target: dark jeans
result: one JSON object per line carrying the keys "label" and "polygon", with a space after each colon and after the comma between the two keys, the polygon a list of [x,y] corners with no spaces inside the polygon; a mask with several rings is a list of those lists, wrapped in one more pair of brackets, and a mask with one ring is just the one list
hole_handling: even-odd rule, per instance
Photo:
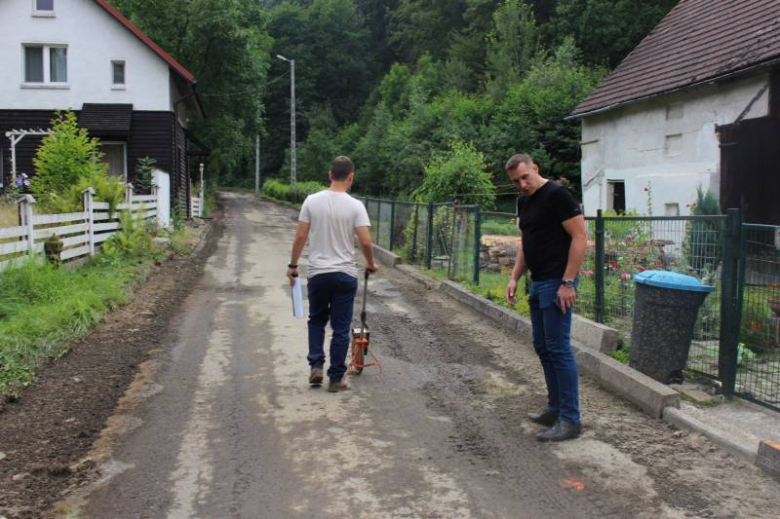
{"label": "dark jeans", "polygon": [[533,331],[533,344],[543,367],[548,393],[548,403],[547,410],[557,413],[559,418],[576,424],[580,423],[577,364],[570,345],[570,337],[572,318],[571,308],[564,314],[556,305],[557,292],[561,285],[561,280],[532,281],[529,302]]}
{"label": "dark jeans", "polygon": [[350,341],[350,329],[353,313],[353,306],[358,284],[358,279],[340,272],[316,275],[308,280],[309,318],[308,322],[309,342],[308,362],[312,368],[322,368],[325,362],[324,345],[326,324],[330,321],[333,332],[330,348],[330,366],[326,375],[332,380],[339,380],[343,378],[347,368],[345,363]]}

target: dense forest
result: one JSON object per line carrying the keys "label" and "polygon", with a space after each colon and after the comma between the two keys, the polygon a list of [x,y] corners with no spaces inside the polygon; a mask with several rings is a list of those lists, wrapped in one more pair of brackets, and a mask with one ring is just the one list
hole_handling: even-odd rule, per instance
{"label": "dense forest", "polygon": [[359,192],[388,196],[424,195],[433,201],[449,195],[423,179],[459,172],[505,184],[501,166],[512,153],[531,151],[549,177],[572,179],[576,189],[579,172],[579,124],[564,118],[615,67],[677,2],[673,0],[265,0],[196,0],[169,2],[154,0],[113,0],[114,4],[195,74],[209,118],[193,126],[197,136],[212,148],[208,169],[224,185],[254,185],[254,135],[262,135],[262,177],[289,178],[290,64],[275,57],[279,54],[296,61],[298,179],[325,181],[330,158],[341,153],[352,156],[358,168],[356,188]]}

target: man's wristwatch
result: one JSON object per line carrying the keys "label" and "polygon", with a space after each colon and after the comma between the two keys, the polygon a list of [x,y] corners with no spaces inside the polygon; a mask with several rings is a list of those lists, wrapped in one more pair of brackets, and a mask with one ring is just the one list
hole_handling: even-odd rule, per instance
{"label": "man's wristwatch", "polygon": [[574,288],[575,284],[574,280],[562,280],[560,284],[568,288]]}
{"label": "man's wristwatch", "polygon": [[291,269],[297,269],[299,265],[290,263],[289,265],[288,263],[288,268]]}

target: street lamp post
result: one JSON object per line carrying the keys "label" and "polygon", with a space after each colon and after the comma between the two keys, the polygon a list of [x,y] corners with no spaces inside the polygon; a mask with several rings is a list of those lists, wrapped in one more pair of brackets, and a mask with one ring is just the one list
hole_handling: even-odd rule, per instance
{"label": "street lamp post", "polygon": [[277,58],[290,63],[291,69],[291,155],[291,186],[293,202],[297,202],[297,163],[296,140],[296,108],[295,85],[295,60],[288,59],[281,55],[277,55]]}

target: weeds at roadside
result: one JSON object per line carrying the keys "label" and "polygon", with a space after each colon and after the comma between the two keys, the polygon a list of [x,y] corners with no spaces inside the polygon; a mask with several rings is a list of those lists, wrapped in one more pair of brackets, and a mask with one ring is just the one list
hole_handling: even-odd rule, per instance
{"label": "weeds at roadside", "polygon": [[[66,353],[71,342],[87,334],[108,311],[125,302],[133,282],[143,276],[150,264],[160,262],[167,252],[153,243],[151,235],[142,222],[124,214],[122,229],[104,244],[105,253],[99,254],[87,264],[73,269],[59,268],[34,258],[0,272],[0,391],[0,395],[17,395],[21,389],[33,381],[36,369],[48,359],[57,358]],[[198,239],[198,234],[186,226],[168,233],[171,252],[182,256],[191,253]]]}
{"label": "weeds at roadside", "polygon": [[36,367],[48,358],[57,358],[66,352],[68,342],[83,336],[99,321],[103,314],[125,301],[127,288],[142,266],[122,263],[94,262],[80,268],[72,270],[57,268],[49,264],[32,260],[0,272],[0,291],[3,295],[0,305],[0,394],[14,394],[32,381]]}

